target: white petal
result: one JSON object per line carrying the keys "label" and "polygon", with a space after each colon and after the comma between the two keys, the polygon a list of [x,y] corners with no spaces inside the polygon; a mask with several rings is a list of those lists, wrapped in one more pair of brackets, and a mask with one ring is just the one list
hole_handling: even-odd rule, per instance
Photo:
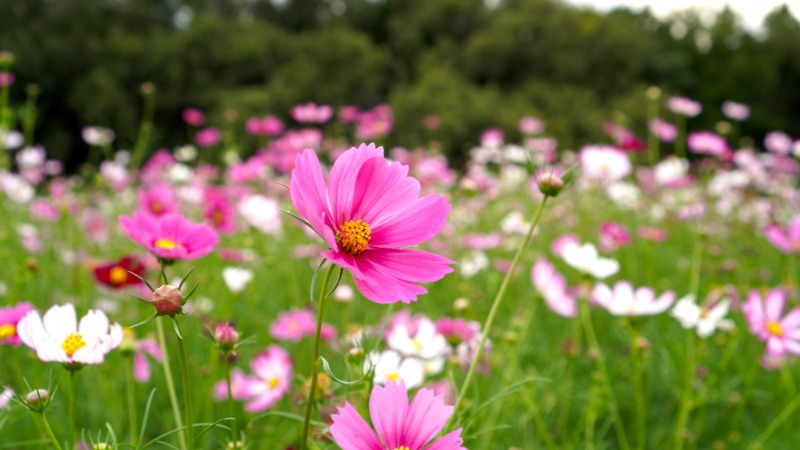
{"label": "white petal", "polygon": [[619,264],[616,260],[604,258],[600,258],[596,263],[592,265],[590,272],[595,278],[602,279],[606,278],[615,274],[619,271]]}
{"label": "white petal", "polygon": [[44,329],[55,341],[62,342],[68,334],[73,333],[77,331],[77,321],[75,309],[72,304],[68,303],[62,306],[56,305],[50,308],[45,314],[43,320]]}
{"label": "white petal", "polygon": [[89,310],[87,314],[81,320],[79,325],[78,332],[83,336],[85,341],[97,339],[100,336],[108,335],[109,325],[109,321],[105,314],[99,310]]}

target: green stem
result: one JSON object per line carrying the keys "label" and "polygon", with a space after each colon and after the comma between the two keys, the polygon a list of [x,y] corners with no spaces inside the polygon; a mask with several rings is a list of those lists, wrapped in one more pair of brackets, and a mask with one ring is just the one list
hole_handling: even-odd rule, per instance
{"label": "green stem", "polygon": [[138,434],[136,404],[135,387],[133,375],[133,355],[127,359],[127,363],[125,369],[127,373],[127,396],[128,408],[129,422],[131,441],[134,447],[137,447],[137,440]]}
{"label": "green stem", "polygon": [[184,397],[185,431],[188,449],[193,450],[193,431],[191,394],[187,364],[183,337],[183,333],[180,328],[179,322],[177,318],[173,317],[178,345],[181,367],[181,372]]}
{"label": "green stem", "polygon": [[646,448],[646,430],[647,409],[642,367],[642,355],[639,343],[639,334],[637,329],[633,326],[633,330],[631,348],[631,360],[633,368],[633,378],[635,401],[637,413],[636,414],[636,425],[637,443],[636,448],[642,450]]}
{"label": "green stem", "polygon": [[68,407],[68,449],[74,449],[75,410],[75,385],[74,377],[75,371],[69,369],[69,384]]}
{"label": "green stem", "polygon": [[[163,321],[165,317],[157,317],[156,320],[157,335],[162,355],[162,365],[164,372],[166,384],[175,423],[177,428],[182,428],[183,424],[176,394],[174,382],[170,366]],[[185,435],[182,433],[178,433],[181,448],[186,449]]]}
{"label": "green stem", "polygon": [[150,93],[149,94],[145,93],[143,96],[143,112],[138,135],[135,145],[132,158],[131,165],[132,168],[139,168],[145,155],[149,138],[151,133],[154,109],[154,94]]}
{"label": "green stem", "polygon": [[234,403],[232,393],[231,372],[229,356],[229,352],[224,352],[223,356],[224,360],[224,365],[225,377],[227,388],[227,399],[230,417],[232,418],[232,426],[231,430],[232,436],[233,450],[238,450],[238,440],[239,436],[238,429],[238,424],[235,415]]}
{"label": "green stem", "polygon": [[678,131],[675,141],[675,155],[681,158],[686,158],[686,125],[687,117],[681,114],[678,114],[676,119]]}
{"label": "green stem", "polygon": [[588,301],[580,301],[580,312],[585,331],[590,347],[596,351],[597,355],[596,360],[600,375],[601,381],[605,395],[608,399],[608,407],[612,415],[614,429],[621,448],[625,450],[629,449],[627,438],[623,423],[621,418],[603,353],[596,336],[593,326],[590,314]]}
{"label": "green stem", "polygon": [[757,438],[748,448],[748,450],[754,450],[763,448],[764,443],[792,414],[800,405],[800,395],[797,395],[783,410],[764,431]]}
{"label": "green stem", "polygon": [[454,405],[454,409],[444,429],[449,430],[450,425],[455,417],[474,376],[478,364],[482,355],[483,350],[500,305],[506,291],[515,272],[523,252],[528,245],[532,237],[534,231],[539,221],[548,198],[548,196],[544,196],[534,216],[524,241],[517,251],[510,267],[506,274],[494,299],[489,313],[482,327],[481,338],[479,342],[473,359],[468,370],[467,374],[456,401]]}
{"label": "green stem", "polygon": [[[53,446],[58,450],[63,450],[57,439],[54,434],[44,414],[45,413],[39,413],[42,425],[48,436]],[[39,423],[38,420],[34,422]]]}
{"label": "green stem", "polygon": [[316,392],[318,369],[317,363],[319,358],[320,341],[320,337],[323,320],[323,307],[329,281],[335,267],[332,263],[325,273],[320,290],[318,303],[317,320],[315,335],[314,348],[312,363],[311,382],[305,412],[303,428],[301,440],[300,450],[305,450],[310,429],[310,418]]}

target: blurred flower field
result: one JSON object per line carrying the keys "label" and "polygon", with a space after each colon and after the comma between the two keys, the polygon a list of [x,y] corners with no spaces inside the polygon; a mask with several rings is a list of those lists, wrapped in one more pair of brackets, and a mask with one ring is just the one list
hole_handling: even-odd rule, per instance
{"label": "blurred flower field", "polygon": [[[507,142],[501,129],[484,130],[462,167],[449,163],[434,141],[422,148],[382,148],[381,142],[392,130],[392,108],[382,104],[370,109],[309,103],[295,106],[287,123],[273,115],[209,124],[202,110],[186,108],[187,144],[175,149],[152,149],[146,108],[138,141],[119,145],[112,129],[84,127],[88,164],[70,174],[37,143],[28,108],[7,103],[14,76],[6,64],[0,72],[0,136],[2,144],[0,258],[0,448],[204,448],[392,450],[481,449],[794,449],[800,440],[798,355],[800,350],[800,141],[776,129],[759,144],[739,131],[750,112],[744,104],[705,105],[652,88],[641,96],[651,112],[649,129],[636,131],[610,119],[604,126],[608,139],[567,150],[547,131],[547,118],[520,117],[521,142]],[[713,131],[686,131],[703,109],[721,107],[728,120]],[[261,141],[257,148],[241,147],[236,137],[244,133]],[[437,117],[419,118],[430,129],[441,125]],[[153,87],[144,86],[145,108]]]}

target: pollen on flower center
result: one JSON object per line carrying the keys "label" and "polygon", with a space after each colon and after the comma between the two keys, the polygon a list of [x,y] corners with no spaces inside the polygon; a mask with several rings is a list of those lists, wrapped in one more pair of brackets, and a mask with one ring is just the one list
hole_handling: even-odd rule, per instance
{"label": "pollen on flower center", "polygon": [[153,246],[167,250],[171,250],[184,247],[179,243],[167,238],[159,238],[154,242]]}
{"label": "pollen on flower center", "polygon": [[120,285],[124,283],[127,279],[128,275],[127,271],[121,266],[114,266],[109,273],[109,278],[112,284],[116,285]]}
{"label": "pollen on flower center", "polygon": [[279,383],[279,382],[278,378],[273,377],[268,380],[267,384],[269,388],[273,388],[274,389]]}
{"label": "pollen on flower center", "polygon": [[83,340],[81,333],[69,333],[62,343],[62,349],[64,350],[68,357],[72,357],[75,352],[79,349],[84,347],[88,344]]}
{"label": "pollen on flower center", "polygon": [[396,381],[400,380],[400,378],[399,373],[395,372],[394,373],[390,373],[386,375],[387,379],[391,381]]}
{"label": "pollen on flower center", "polygon": [[417,350],[421,350],[425,347],[424,346],[420,340],[416,338],[415,338],[411,340],[412,344]]}
{"label": "pollen on flower center", "polygon": [[10,338],[16,335],[16,326],[13,324],[7,324],[3,325],[0,325],[0,339],[5,339]]}
{"label": "pollen on flower center", "polygon": [[778,337],[782,336],[784,332],[783,329],[780,324],[779,324],[775,322],[769,322],[765,325],[769,333],[773,335]]}
{"label": "pollen on flower center", "polygon": [[341,225],[340,229],[336,236],[336,239],[340,247],[345,251],[353,255],[357,255],[361,253],[365,250],[371,239],[370,225],[360,219],[355,221],[348,221]]}
{"label": "pollen on flower center", "polygon": [[406,446],[401,446],[394,449],[395,450],[410,450],[410,448]]}

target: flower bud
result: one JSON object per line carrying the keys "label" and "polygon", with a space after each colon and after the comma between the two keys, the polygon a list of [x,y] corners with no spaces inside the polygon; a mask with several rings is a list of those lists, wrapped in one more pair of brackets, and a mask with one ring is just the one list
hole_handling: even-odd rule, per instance
{"label": "flower bud", "polygon": [[14,56],[12,52],[6,51],[0,51],[0,69],[8,69],[12,66],[14,61]]}
{"label": "flower bud", "polygon": [[153,94],[155,90],[155,86],[153,83],[149,82],[145,82],[140,86],[140,90],[141,94],[145,96],[149,96]]}
{"label": "flower bud", "polygon": [[170,285],[163,285],[155,290],[153,293],[153,305],[159,315],[165,315],[172,316],[182,312],[183,297],[180,291],[176,288]]}
{"label": "flower bud", "polygon": [[646,91],[646,93],[647,97],[653,100],[656,100],[660,98],[662,94],[662,92],[660,88],[655,86],[650,86]]}
{"label": "flower bud", "polygon": [[215,342],[224,350],[231,350],[239,340],[240,337],[238,332],[230,324],[222,323],[216,326],[213,331]]}
{"label": "flower bud", "polygon": [[544,173],[539,178],[539,188],[542,193],[547,196],[554,197],[558,195],[563,189],[565,185],[564,180],[558,176],[552,173]]}
{"label": "flower bud", "polygon": [[49,392],[44,389],[36,389],[32,391],[25,396],[25,402],[32,408],[38,410],[42,410],[48,404],[49,396]]}

